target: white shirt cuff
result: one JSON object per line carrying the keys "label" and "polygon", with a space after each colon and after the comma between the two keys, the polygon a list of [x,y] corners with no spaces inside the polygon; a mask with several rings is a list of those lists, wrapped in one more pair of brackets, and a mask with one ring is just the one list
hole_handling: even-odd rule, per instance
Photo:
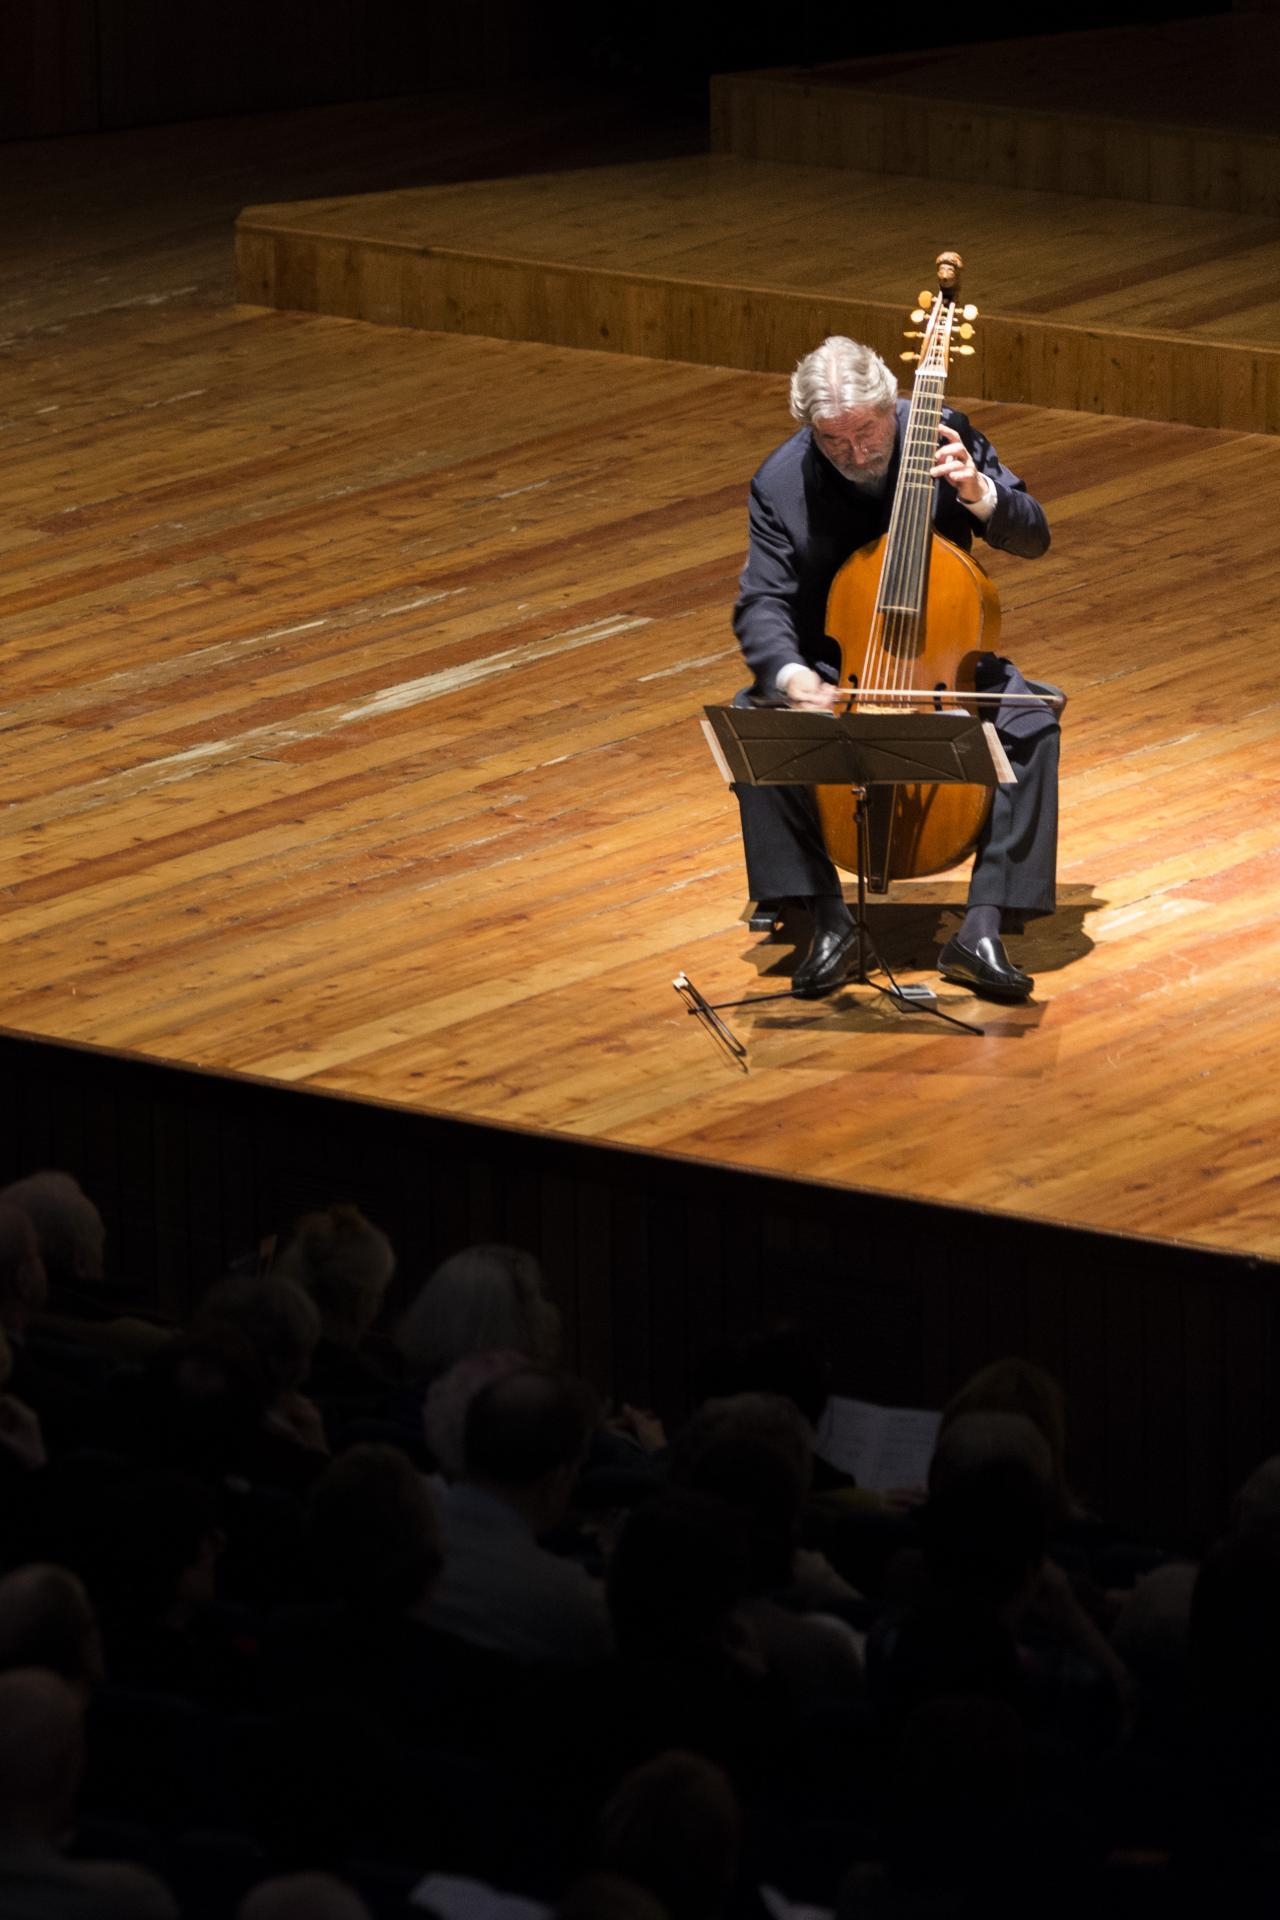
{"label": "white shirt cuff", "polygon": [[989,476],[980,476],[984,490],[983,498],[976,503],[962,502],[967,511],[981,522],[986,523],[993,517],[998,501],[998,492],[995,484]]}
{"label": "white shirt cuff", "polygon": [[778,692],[785,694],[790,683],[799,672],[808,670],[804,662],[794,661],[786,664],[779,669],[775,678],[775,687]]}

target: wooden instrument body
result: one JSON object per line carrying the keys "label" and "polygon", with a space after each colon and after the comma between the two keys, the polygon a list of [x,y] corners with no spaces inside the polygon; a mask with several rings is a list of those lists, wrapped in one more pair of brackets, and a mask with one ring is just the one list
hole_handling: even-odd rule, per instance
{"label": "wooden instrument body", "polygon": [[[949,692],[974,688],[978,655],[999,650],[1000,610],[995,587],[977,560],[935,531],[930,538],[927,584],[922,617],[895,630],[875,610],[889,534],[857,551],[836,575],[829,593],[825,631],[841,646],[841,685]],[[964,784],[911,783],[868,790],[872,890],[882,892],[892,879],[943,872],[972,853],[990,810],[991,790]],[[848,872],[857,871],[857,842],[852,794],[843,787],[818,787],[815,792],[823,835],[833,862]],[[894,710],[892,697],[859,704],[861,712]]]}

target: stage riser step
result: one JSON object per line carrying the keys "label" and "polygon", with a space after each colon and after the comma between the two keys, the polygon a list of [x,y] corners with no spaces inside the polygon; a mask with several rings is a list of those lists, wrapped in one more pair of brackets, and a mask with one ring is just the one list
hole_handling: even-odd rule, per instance
{"label": "stage riser step", "polygon": [[[835,331],[868,341],[895,366],[902,346],[902,306],[798,291],[725,284],[429,248],[416,249],[259,224],[252,213],[243,216],[237,232],[237,297],[246,304],[347,317],[387,325],[599,350],[754,371],[787,372],[815,341]],[[1280,432],[1280,350],[1202,339],[1075,326],[983,311],[980,354],[964,368],[964,392],[993,400],[1267,433]]]}
{"label": "stage riser step", "polygon": [[873,172],[1226,212],[1274,215],[1280,213],[1280,140],[1208,128],[1162,125],[1095,115],[1067,115],[939,97],[816,84],[790,72],[714,76],[711,88],[712,150],[755,160]]}

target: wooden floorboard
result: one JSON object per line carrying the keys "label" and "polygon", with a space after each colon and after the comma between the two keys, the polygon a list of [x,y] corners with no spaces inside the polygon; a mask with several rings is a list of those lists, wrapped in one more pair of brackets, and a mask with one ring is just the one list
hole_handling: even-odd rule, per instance
{"label": "wooden floorboard", "polygon": [[[1273,826],[1280,713],[1271,659],[1280,587],[1272,530],[1280,497],[1280,448],[1272,438],[974,402],[975,415],[1049,506],[1056,542],[1036,565],[992,555],[1010,649],[1025,666],[1069,687],[1061,910],[1017,948],[1040,982],[1033,1006],[981,1010],[984,1039],[936,1030],[850,995],[812,1009],[784,1003],[732,1016],[750,1051],[750,1072],[733,1070],[682,1011],[669,982],[681,966],[714,998],[784,979],[793,949],[747,936],[734,808],[702,748],[697,715],[742,681],[727,617],[743,547],[746,476],[789,427],[778,377],[287,314],[175,305],[82,318],[8,343],[8,457],[0,477],[5,673],[0,873],[6,943],[0,1026],[450,1114],[966,1205],[1275,1256],[1280,1251],[1277,973],[1280,873]],[[885,951],[909,978],[924,978],[964,889],[959,874],[905,887],[879,914]],[[971,1015],[970,997],[944,989],[948,1009]]]}
{"label": "wooden floorboard", "polygon": [[983,313],[969,387],[984,398],[1258,431],[1280,431],[1280,324],[1270,293],[1280,276],[1280,221],[1273,215],[1229,213],[975,183],[766,162],[721,154],[247,208],[237,224],[238,295],[248,303],[412,326],[761,370],[786,371],[814,339],[838,330],[866,340],[897,362],[906,315],[943,244],[958,247],[967,262],[966,294]]}

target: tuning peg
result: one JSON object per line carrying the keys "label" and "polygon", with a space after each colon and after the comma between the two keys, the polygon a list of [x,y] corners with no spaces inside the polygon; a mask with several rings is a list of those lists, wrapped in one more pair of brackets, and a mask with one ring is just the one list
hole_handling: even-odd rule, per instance
{"label": "tuning peg", "polygon": [[959,356],[968,356],[976,354],[976,350],[973,346],[967,345],[962,345],[953,349],[954,353]]}
{"label": "tuning peg", "polygon": [[975,304],[966,304],[963,309],[963,318],[970,321],[979,317],[979,311]]}
{"label": "tuning peg", "polygon": [[910,363],[919,361],[920,355],[913,352],[904,352],[900,354],[900,360],[906,363]]}
{"label": "tuning peg", "polygon": [[953,330],[961,339],[968,340],[974,337],[975,330],[972,325],[966,322]]}
{"label": "tuning peg", "polygon": [[904,330],[903,337],[906,339],[913,339],[922,340],[926,338],[926,334],[920,331],[910,330]]}
{"label": "tuning peg", "polygon": [[925,310],[918,308],[909,315],[912,322],[918,325],[922,323],[926,317]]}
{"label": "tuning peg", "polygon": [[920,293],[918,297],[918,303],[921,308],[927,309],[932,307],[936,296],[932,292],[925,290]]}

